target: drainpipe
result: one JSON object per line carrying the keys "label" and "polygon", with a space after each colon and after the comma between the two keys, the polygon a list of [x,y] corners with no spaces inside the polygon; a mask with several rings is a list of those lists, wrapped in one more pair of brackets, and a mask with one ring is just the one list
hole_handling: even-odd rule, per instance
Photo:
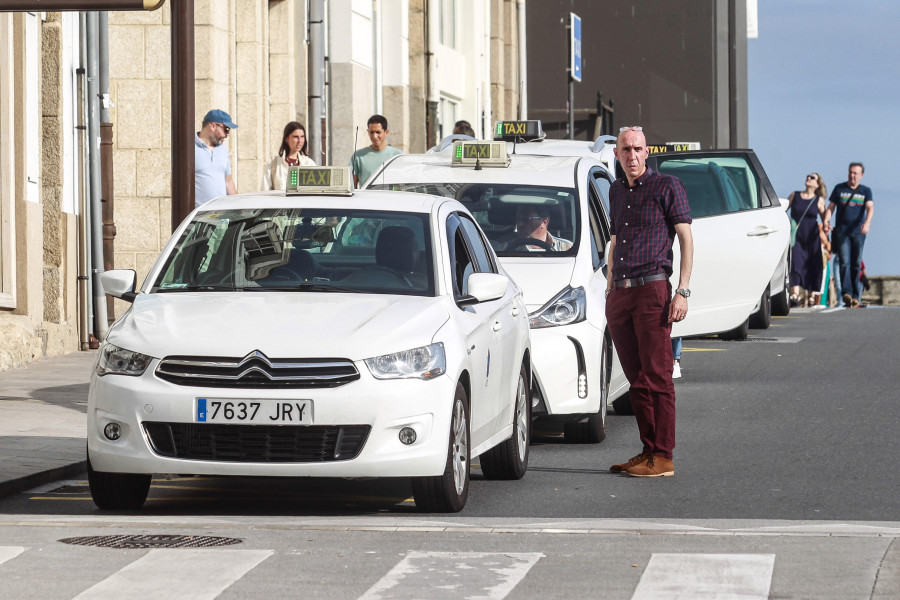
{"label": "drainpipe", "polygon": [[[99,14],[99,85],[101,102],[100,107],[100,129],[101,133],[100,152],[101,174],[101,191],[104,270],[111,270],[115,268],[114,259],[114,240],[116,233],[114,210],[113,183],[114,179],[112,150],[113,144],[113,125],[110,121],[109,53],[108,44],[108,12],[102,10]],[[112,296],[107,296],[107,324],[111,325],[115,318],[114,300]]]}
{"label": "drainpipe", "polygon": [[90,219],[89,200],[90,192],[87,168],[87,90],[85,65],[87,64],[87,32],[86,13],[82,11],[79,15],[79,66],[77,74],[78,111],[77,118],[79,165],[79,216],[78,220],[80,239],[78,261],[78,303],[81,308],[79,316],[79,337],[81,350],[88,350],[91,346],[91,340],[97,341],[93,336],[93,298],[90,292],[90,269],[91,265],[90,248]]}
{"label": "drainpipe", "polygon": [[87,77],[88,99],[88,155],[90,190],[90,208],[89,212],[91,237],[91,270],[94,314],[94,334],[98,340],[103,340],[108,330],[106,303],[105,294],[100,283],[98,275],[103,272],[103,242],[100,159],[100,141],[99,48],[99,14],[95,11],[87,12]]}
{"label": "drainpipe", "polygon": [[519,120],[528,120],[527,86],[526,17],[526,0],[517,0],[518,50],[518,70],[520,77],[519,102]]}
{"label": "drainpipe", "polygon": [[439,95],[437,81],[437,68],[436,53],[439,37],[439,0],[427,0],[426,5],[426,85],[427,93],[426,116],[426,147],[437,145]]}
{"label": "drainpipe", "polygon": [[324,137],[323,118],[324,114],[325,46],[324,24],[325,16],[325,0],[311,0],[308,7],[309,13],[308,21],[309,35],[308,71],[309,75],[308,89],[309,97],[309,120],[307,136],[310,144],[310,156],[315,160],[316,164],[325,165],[327,161],[323,152],[323,141]]}
{"label": "drainpipe", "polygon": [[378,4],[377,0],[372,0],[372,9],[373,13],[372,22],[373,44],[373,64],[372,71],[373,93],[374,114],[383,114],[382,72],[382,46],[381,23]]}
{"label": "drainpipe", "polygon": [[490,2],[484,2],[484,14],[483,21],[484,25],[483,44],[483,68],[482,72],[483,76],[482,88],[483,100],[483,112],[482,116],[483,130],[488,139],[492,139],[493,129],[492,96],[491,67],[491,9]]}

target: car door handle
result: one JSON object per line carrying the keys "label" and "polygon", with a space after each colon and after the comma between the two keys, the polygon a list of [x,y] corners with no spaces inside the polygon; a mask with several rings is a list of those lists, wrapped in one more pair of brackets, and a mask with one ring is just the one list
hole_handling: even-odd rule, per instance
{"label": "car door handle", "polygon": [[512,316],[517,317],[520,313],[520,311],[518,307],[514,307],[511,312]]}
{"label": "car door handle", "polygon": [[763,227],[765,228],[755,229],[746,234],[751,237],[768,235],[777,232],[777,230],[769,227]]}
{"label": "car door handle", "polygon": [[500,321],[496,321],[493,325],[492,328],[494,332],[500,331],[502,328],[502,324]]}

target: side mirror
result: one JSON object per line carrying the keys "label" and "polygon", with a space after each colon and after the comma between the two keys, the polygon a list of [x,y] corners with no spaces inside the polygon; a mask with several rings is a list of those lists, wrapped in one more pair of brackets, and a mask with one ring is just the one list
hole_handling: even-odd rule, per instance
{"label": "side mirror", "polygon": [[467,282],[468,290],[468,295],[461,300],[459,304],[464,306],[499,299],[505,294],[508,287],[509,281],[507,277],[503,275],[492,273],[473,273],[469,275]]}
{"label": "side mirror", "polygon": [[136,272],[133,270],[119,269],[104,272],[99,274],[100,282],[106,294],[132,303],[136,297],[135,289],[136,279]]}

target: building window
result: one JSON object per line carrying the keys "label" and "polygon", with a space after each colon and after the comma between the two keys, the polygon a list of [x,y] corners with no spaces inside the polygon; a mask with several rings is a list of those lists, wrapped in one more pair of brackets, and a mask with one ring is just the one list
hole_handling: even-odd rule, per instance
{"label": "building window", "polygon": [[452,48],[456,48],[456,19],[457,11],[456,7],[457,3],[456,0],[440,0],[440,43],[445,46]]}
{"label": "building window", "polygon": [[13,13],[0,13],[0,308],[15,308],[16,304],[14,271],[15,267],[15,243],[13,231],[14,223],[15,172],[13,166],[15,149],[14,132],[14,90],[15,86],[14,73],[15,58],[13,32]]}
{"label": "building window", "polygon": [[442,139],[452,133],[457,119],[459,104],[455,101],[442,96],[439,103],[439,129],[440,133],[439,137]]}

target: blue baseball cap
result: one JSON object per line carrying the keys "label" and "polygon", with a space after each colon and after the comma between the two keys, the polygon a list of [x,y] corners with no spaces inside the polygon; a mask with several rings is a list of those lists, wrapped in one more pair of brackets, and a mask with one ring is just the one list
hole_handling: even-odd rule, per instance
{"label": "blue baseball cap", "polygon": [[224,111],[217,109],[213,109],[206,114],[203,121],[221,123],[231,129],[238,128],[238,125],[232,122],[230,115]]}

